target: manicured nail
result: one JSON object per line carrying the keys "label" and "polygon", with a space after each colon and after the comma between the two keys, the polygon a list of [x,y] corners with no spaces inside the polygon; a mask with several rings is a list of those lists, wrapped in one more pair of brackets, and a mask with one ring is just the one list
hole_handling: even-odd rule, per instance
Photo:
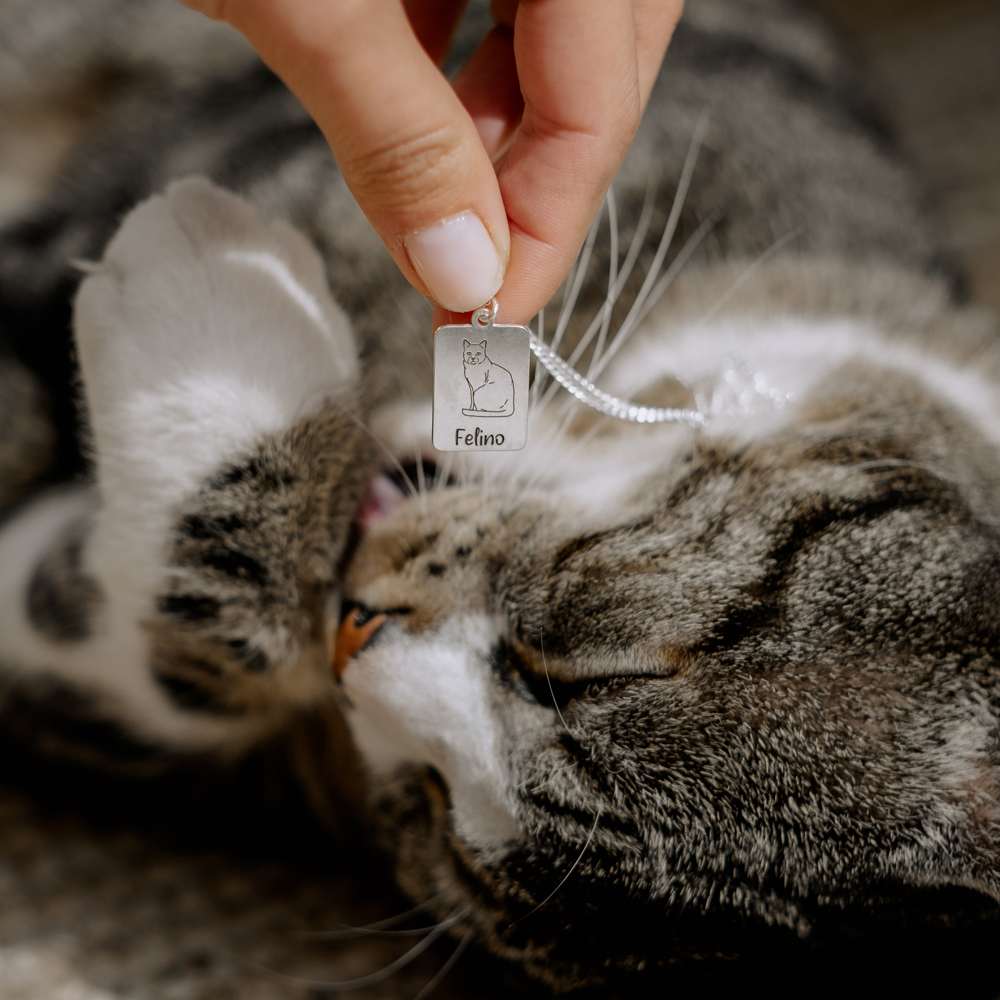
{"label": "manicured nail", "polygon": [[467,312],[478,308],[490,300],[503,283],[504,270],[499,254],[483,223],[476,214],[468,212],[442,221],[406,238],[404,244],[413,266],[436,302],[452,312]]}

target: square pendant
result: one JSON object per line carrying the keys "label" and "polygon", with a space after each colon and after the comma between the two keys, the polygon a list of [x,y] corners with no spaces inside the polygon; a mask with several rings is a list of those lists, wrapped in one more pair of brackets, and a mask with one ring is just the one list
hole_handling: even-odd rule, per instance
{"label": "square pendant", "polygon": [[468,324],[441,326],[434,335],[434,383],[432,440],[435,448],[442,451],[510,451],[522,449],[526,445],[530,354],[530,334],[526,327],[515,325],[490,325],[482,330]]}

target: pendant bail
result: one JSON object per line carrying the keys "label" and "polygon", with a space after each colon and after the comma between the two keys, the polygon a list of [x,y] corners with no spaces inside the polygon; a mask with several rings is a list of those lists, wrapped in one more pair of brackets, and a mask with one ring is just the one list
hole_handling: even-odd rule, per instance
{"label": "pendant bail", "polygon": [[472,318],[472,325],[487,332],[493,325],[499,309],[497,298],[493,297],[485,304],[474,312]]}

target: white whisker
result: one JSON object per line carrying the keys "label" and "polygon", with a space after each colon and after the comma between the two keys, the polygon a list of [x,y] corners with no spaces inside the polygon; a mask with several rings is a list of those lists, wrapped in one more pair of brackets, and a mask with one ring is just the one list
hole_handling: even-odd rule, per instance
{"label": "white whisker", "polygon": [[623,335],[621,329],[604,355],[596,365],[592,373],[588,373],[589,378],[594,379],[598,377],[627,341],[630,333],[639,327],[641,322],[672,283],[701,243],[718,221],[718,217],[712,216],[702,222],[696,230],[688,239],[667,270],[654,287],[642,309],[636,317],[631,329]]}
{"label": "white whisker", "polygon": [[554,897],[568,880],[584,857],[592,841],[602,814],[603,808],[599,806],[592,829],[579,855],[563,878],[551,893],[529,912],[508,925],[508,930],[515,925],[538,911]]}
{"label": "white whisker", "polygon": [[696,330],[708,323],[757,270],[769,259],[788,243],[802,233],[803,229],[799,228],[787,233],[775,242],[755,259],[707,312],[701,318],[692,329]]}
{"label": "white whisker", "polygon": [[471,942],[474,935],[474,929],[470,928],[462,938],[452,954],[435,976],[424,986],[414,998],[414,1000],[423,1000],[434,990],[453,968]]}
{"label": "white whisker", "polygon": [[339,982],[315,981],[280,973],[276,973],[284,979],[317,992],[337,993],[358,990],[385,980],[409,964],[449,930],[467,916],[472,910],[473,905],[469,904],[439,923],[420,941],[401,956],[378,971],[356,979]]}
{"label": "white whisker", "polygon": [[410,929],[400,930],[386,930],[346,927],[330,931],[302,932],[299,937],[309,940],[329,941],[352,940],[362,937],[404,937],[421,936],[435,929],[437,924]]}
{"label": "white whisker", "polygon": [[658,247],[642,285],[629,311],[608,348],[609,352],[619,350],[615,345],[625,339],[630,335],[649,294],[656,281],[680,219],[695,168],[710,121],[708,114],[704,112],[696,125],[667,220]]}
{"label": "white whisker", "polygon": [[427,519],[427,488],[426,479],[423,466],[423,460],[421,450],[417,446],[415,456],[417,483],[420,506],[420,512],[422,519]]}
{"label": "white whisker", "polygon": [[608,208],[610,252],[608,291],[602,313],[603,317],[594,353],[594,359],[599,357],[604,347],[611,320],[613,308],[616,298],[615,291],[617,286],[619,246],[619,239],[617,209],[613,185],[609,187],[606,200]]}
{"label": "white whisker", "polygon": [[[324,937],[328,935],[350,934],[359,935],[370,932],[378,932],[394,926],[420,913],[433,906],[447,896],[448,890],[443,890],[421,904],[396,915],[358,927],[345,926],[333,931],[304,932],[301,936],[309,938],[316,937]],[[423,928],[427,930],[432,928]]]}
{"label": "white whisker", "polygon": [[[534,373],[529,400],[529,409],[534,407],[537,404],[543,382],[546,375],[545,370],[536,363]],[[540,341],[545,342],[545,309],[544,307],[537,313],[536,331],[536,335]]]}
{"label": "white whisker", "polygon": [[585,241],[565,299],[562,304],[556,328],[551,346],[556,351],[567,328],[589,266],[591,256],[598,232],[603,211],[603,205],[595,217]]}
{"label": "white whisker", "polygon": [[543,669],[552,699],[553,705],[560,720],[567,733],[571,733],[567,724],[556,699],[550,676],[548,670],[544,650],[544,643],[542,633],[539,633],[541,657],[542,657]]}
{"label": "white whisker", "polygon": [[[594,352],[587,378],[596,378],[614,354],[618,352],[636,327],[652,288],[656,282],[678,225],[709,122],[707,113],[702,115],[696,125],[670,210],[656,252],[636,298],[609,344],[606,352]],[[597,317],[567,361],[572,366],[586,348],[596,328]],[[543,408],[558,391],[558,383],[553,383],[541,401]],[[630,246],[629,257],[634,246],[639,253],[638,230]],[[631,266],[627,257],[626,263],[630,272]],[[555,338],[551,346],[555,350],[556,343]],[[621,275],[618,280],[624,286]],[[641,234],[645,238],[645,228]],[[686,256],[681,264],[686,263]]]}
{"label": "white whisker", "polygon": [[440,490],[448,487],[449,481],[452,477],[454,462],[454,453],[446,452],[437,467],[435,476],[432,486],[432,490]]}
{"label": "white whisker", "polygon": [[658,190],[658,179],[650,178],[637,226],[632,238],[626,258],[617,278],[613,296],[617,300],[629,278],[644,244],[654,213],[656,197]]}
{"label": "white whisker", "polygon": [[363,421],[348,410],[345,411],[356,424],[365,431],[386,455],[406,485],[410,493],[414,497],[418,495],[417,489],[389,445]]}
{"label": "white whisker", "polygon": [[[595,317],[568,360],[573,365],[589,345],[599,325],[601,330],[601,338],[592,358],[591,368],[601,355],[615,304],[633,270],[639,254],[644,244],[655,206],[657,187],[655,180],[651,179],[648,185],[639,219],[625,261],[610,290],[602,310]],[[615,207],[614,228],[610,231],[614,241],[612,260],[616,261],[618,236],[617,227],[617,212]]]}
{"label": "white whisker", "polygon": [[[430,362],[432,361],[432,353],[425,338],[425,333],[423,329],[417,329],[414,325],[407,311],[403,306],[398,291],[394,290],[392,294],[399,308],[399,313],[408,325],[415,340],[426,359]],[[386,352],[390,355],[398,372],[398,364],[391,352]],[[408,384],[407,380],[403,379],[400,384]]]}

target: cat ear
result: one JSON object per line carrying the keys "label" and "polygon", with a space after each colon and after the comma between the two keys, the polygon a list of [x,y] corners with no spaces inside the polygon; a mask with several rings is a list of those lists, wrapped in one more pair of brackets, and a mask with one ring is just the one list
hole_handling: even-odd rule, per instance
{"label": "cat ear", "polygon": [[485,349],[487,342],[488,341],[484,340],[478,345]]}
{"label": "cat ear", "polygon": [[469,348],[467,347],[471,346],[470,341],[467,340],[463,340],[463,344],[464,348]]}

